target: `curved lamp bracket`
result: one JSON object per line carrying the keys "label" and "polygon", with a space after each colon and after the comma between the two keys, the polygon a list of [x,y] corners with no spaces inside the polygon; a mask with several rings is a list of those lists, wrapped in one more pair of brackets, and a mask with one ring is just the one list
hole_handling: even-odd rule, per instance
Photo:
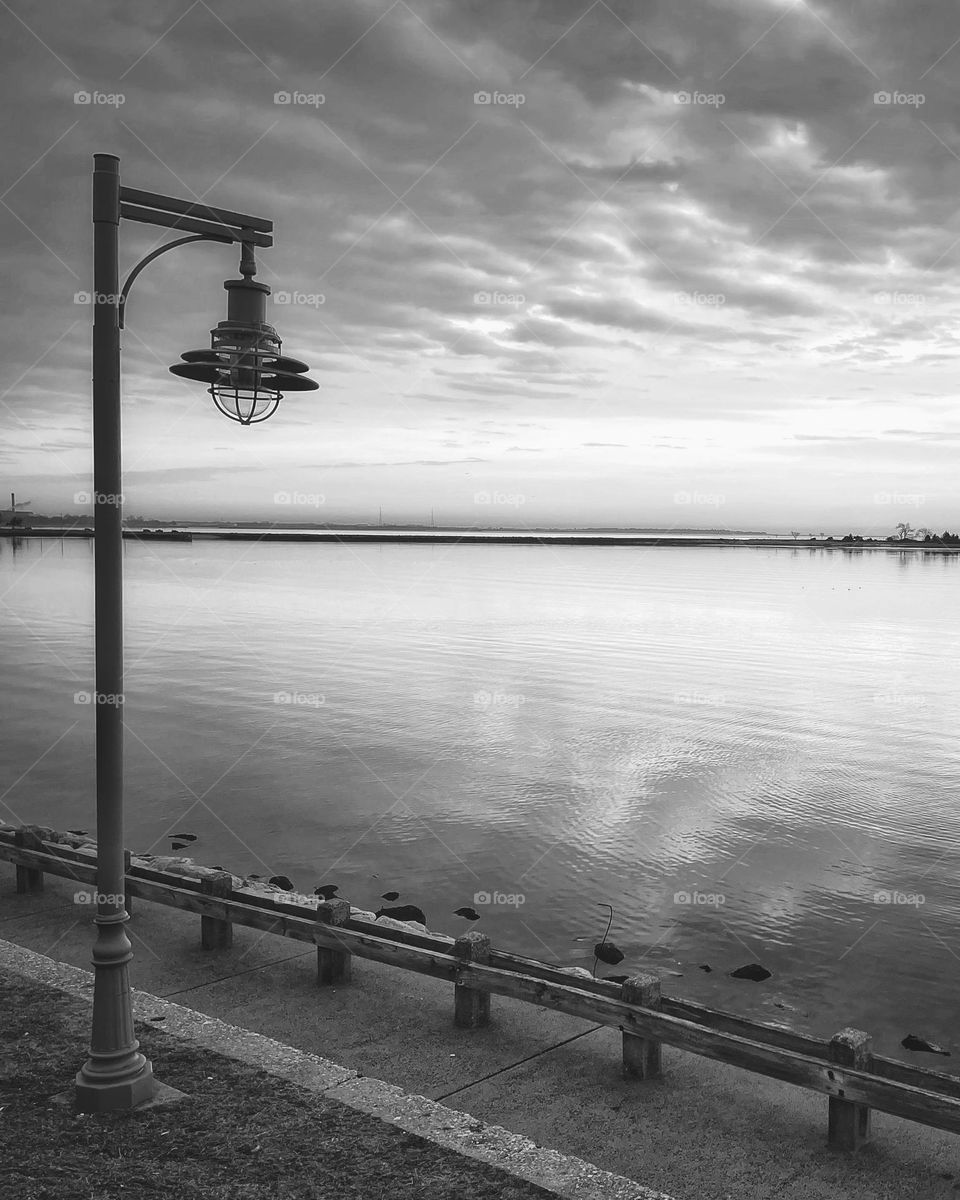
{"label": "curved lamp bracket", "polygon": [[145,257],[133,268],[123,285],[118,304],[118,321],[120,329],[124,329],[125,307],[128,294],[133,283],[144,268],[151,262],[168,251],[188,243],[200,241],[208,241],[232,244],[233,238],[212,234],[198,234],[176,240],[162,246]]}

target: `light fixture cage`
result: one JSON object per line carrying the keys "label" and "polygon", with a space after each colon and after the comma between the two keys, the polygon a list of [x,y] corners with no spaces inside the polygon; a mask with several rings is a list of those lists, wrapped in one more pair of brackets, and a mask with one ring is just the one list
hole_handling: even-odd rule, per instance
{"label": "light fixture cage", "polygon": [[246,425],[263,422],[275,413],[284,392],[316,390],[320,385],[305,376],[308,364],[281,354],[282,342],[275,329],[263,320],[269,287],[249,278],[224,281],[228,294],[228,318],[211,331],[211,349],[183,352],[182,361],[169,368],[174,375],[209,384],[208,391],[219,411],[233,421]]}

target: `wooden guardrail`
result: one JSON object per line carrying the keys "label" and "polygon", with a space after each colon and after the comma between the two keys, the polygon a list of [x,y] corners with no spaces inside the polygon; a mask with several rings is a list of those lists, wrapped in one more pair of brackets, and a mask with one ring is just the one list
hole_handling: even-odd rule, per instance
{"label": "wooden guardrail", "polygon": [[[266,894],[236,887],[230,872],[195,866],[159,870],[134,857],[129,860],[125,888],[129,912],[130,896],[200,914],[202,947],[211,950],[231,945],[233,925],[242,925],[317,945],[318,984],[348,981],[353,954],[454,983],[454,1021],[461,1028],[480,1028],[488,1024],[491,994],[500,994],[622,1030],[623,1075],[642,1080],[660,1076],[663,1044],[820,1092],[828,1097],[828,1145],[853,1151],[871,1137],[870,1114],[873,1109],[960,1134],[960,1080],[872,1053],[870,1034],[846,1028],[826,1042],[689,1001],[662,995],[659,976],[638,972],[621,984],[579,976],[566,969],[492,948],[486,935],[472,931],[456,939],[391,922],[389,926],[354,916],[346,899],[293,904],[281,892]],[[44,873],[70,878],[85,886],[96,886],[96,848],[41,827],[0,827],[0,858],[16,865],[17,891],[41,890]]]}

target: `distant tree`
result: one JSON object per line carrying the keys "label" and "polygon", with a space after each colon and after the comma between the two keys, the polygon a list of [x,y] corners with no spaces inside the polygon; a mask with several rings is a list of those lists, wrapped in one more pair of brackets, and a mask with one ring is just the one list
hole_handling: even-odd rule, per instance
{"label": "distant tree", "polygon": [[915,532],[914,536],[918,539],[922,539],[926,541],[931,541],[933,536],[931,530],[925,527],[920,527]]}
{"label": "distant tree", "polygon": [[800,535],[800,531],[791,531],[791,534],[794,538],[796,540],[798,539]]}
{"label": "distant tree", "polygon": [[899,522],[896,527],[897,540],[907,540],[912,538],[913,534],[913,530],[909,523],[905,522]]}

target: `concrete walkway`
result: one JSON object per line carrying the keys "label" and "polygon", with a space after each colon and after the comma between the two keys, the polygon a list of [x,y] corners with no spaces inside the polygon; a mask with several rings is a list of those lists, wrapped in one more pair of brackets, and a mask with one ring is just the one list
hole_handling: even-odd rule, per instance
{"label": "concrete walkway", "polygon": [[[245,1029],[328,1060],[327,1068],[384,1081],[408,1095],[381,1092],[388,1113],[391,1102],[413,1119],[421,1096],[637,1183],[675,1200],[955,1200],[960,1194],[960,1138],[880,1113],[873,1113],[874,1141],[853,1157],[826,1148],[827,1097],[665,1047],[662,1081],[623,1080],[619,1031],[494,995],[491,1024],[484,1031],[454,1028],[452,987],[444,982],[354,957],[352,983],[334,988],[317,987],[315,949],[238,925],[231,950],[202,951],[199,917],[137,899],[128,929],[134,948],[133,987],[150,994],[138,999],[138,1017],[156,1015],[153,998],[162,998],[240,1028],[231,1032],[176,1016],[162,1028],[202,1040],[216,1049]],[[13,865],[0,866],[0,938],[88,972],[94,931],[89,906],[72,902],[77,885],[47,875],[44,893],[16,895]],[[623,1184],[599,1178],[575,1163],[563,1177],[533,1179],[563,1195],[620,1197]],[[19,971],[32,961],[0,943],[0,958]],[[502,1140],[487,1160],[515,1171]],[[453,1134],[468,1135],[472,1123],[464,1121]],[[163,1081],[163,1063],[154,1062],[155,1076]],[[263,1052],[283,1057],[282,1047]]]}

